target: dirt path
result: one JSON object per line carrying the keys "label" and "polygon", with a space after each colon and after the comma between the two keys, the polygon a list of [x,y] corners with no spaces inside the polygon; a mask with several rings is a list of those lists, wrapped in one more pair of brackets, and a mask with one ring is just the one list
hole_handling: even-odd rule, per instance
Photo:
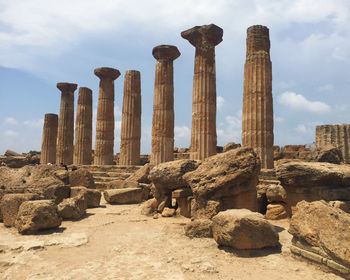
{"label": "dirt path", "polygon": [[268,250],[258,253],[251,253],[247,252],[239,256],[230,250],[219,248],[213,239],[189,239],[183,233],[183,226],[189,220],[181,217],[155,219],[141,215],[139,205],[106,205],[100,208],[88,209],[88,217],[76,222],[64,221],[59,232],[49,232],[43,235],[27,236],[22,236],[14,229],[0,226],[0,279],[7,280],[50,280],[125,279],[186,279],[190,280],[209,279],[257,279],[261,280],[306,279],[343,279],[333,274],[324,272],[316,267],[295,259],[290,255],[288,247],[291,237],[285,229],[288,225],[287,220],[276,223],[280,228],[280,240],[283,245],[281,252]]}

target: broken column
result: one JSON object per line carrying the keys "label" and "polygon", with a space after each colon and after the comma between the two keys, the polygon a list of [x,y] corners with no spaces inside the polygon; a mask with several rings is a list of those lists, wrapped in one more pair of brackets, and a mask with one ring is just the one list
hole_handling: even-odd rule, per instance
{"label": "broken column", "polygon": [[77,88],[77,84],[69,83],[57,83],[57,87],[61,92],[61,100],[59,117],[58,122],[57,142],[56,159],[57,165],[62,163],[68,165],[73,163],[73,149],[74,127],[74,92]]}
{"label": "broken column", "polygon": [[192,103],[192,120],[191,137],[190,158],[201,160],[216,154],[216,145],[217,141],[216,128],[216,80],[215,57],[215,46],[222,42],[223,30],[214,24],[197,26],[182,32],[181,36],[192,44],[196,48],[195,56],[193,86]]}
{"label": "broken column", "polygon": [[94,165],[112,165],[113,163],[114,130],[114,80],[120,76],[120,73],[117,69],[105,67],[101,67],[94,70],[94,74],[100,78],[99,91],[98,104],[97,111],[96,134],[95,148],[94,155]]}
{"label": "broken column", "polygon": [[56,149],[57,139],[58,119],[58,115],[54,114],[45,114],[44,124],[43,128],[42,143],[41,150],[40,163],[42,164],[46,164],[50,163],[52,164],[56,163]]}
{"label": "broken column", "polygon": [[121,136],[120,150],[119,165],[140,165],[140,149],[141,127],[141,89],[140,72],[133,70],[128,70],[125,74],[123,104],[122,113]]}
{"label": "broken column", "polygon": [[73,163],[79,165],[91,165],[92,141],[92,92],[90,88],[84,87],[80,87],[79,90],[76,118],[75,137],[74,154]]}
{"label": "broken column", "polygon": [[261,160],[261,168],[272,169],[274,166],[273,155],[274,157],[273,146],[274,141],[273,126],[273,109],[272,86],[272,69],[270,57],[270,49],[269,30],[266,26],[257,25],[247,28],[246,51],[246,60],[244,70],[243,108],[242,121],[242,145],[248,147],[252,147],[257,153]]}
{"label": "broken column", "polygon": [[316,148],[320,148],[324,147],[328,145],[332,145],[340,150],[342,154],[345,163],[350,163],[349,147],[350,147],[350,124],[335,124],[333,125],[322,125],[316,126]]}
{"label": "broken column", "polygon": [[157,62],[156,61],[155,82],[154,90],[153,109],[152,132],[152,150],[150,162],[155,165],[163,162],[172,161],[174,158],[173,154],[174,142],[174,96],[173,73],[173,61],[181,55],[177,47],[169,45],[160,45],[152,49],[152,53]]}

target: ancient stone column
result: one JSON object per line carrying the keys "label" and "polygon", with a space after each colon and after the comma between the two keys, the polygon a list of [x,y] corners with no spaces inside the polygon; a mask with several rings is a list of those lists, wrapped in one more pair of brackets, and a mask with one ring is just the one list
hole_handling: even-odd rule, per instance
{"label": "ancient stone column", "polygon": [[172,161],[174,158],[173,154],[174,142],[174,96],[173,73],[173,61],[181,55],[177,47],[169,45],[161,45],[154,48],[152,52],[153,56],[157,60],[156,64],[154,92],[153,109],[152,132],[152,152],[150,162],[155,165],[163,162]]}
{"label": "ancient stone column", "polygon": [[57,145],[56,156],[56,163],[58,164],[62,163],[68,165],[73,163],[73,149],[74,127],[74,92],[77,88],[77,84],[67,83],[57,83],[57,87],[61,92],[61,101],[59,117],[58,122]]}
{"label": "ancient stone column", "polygon": [[120,76],[120,72],[116,69],[105,67],[94,69],[94,74],[100,78],[99,91],[98,103],[97,112],[96,135],[94,158],[94,165],[112,165],[113,163],[114,130],[114,80]]}
{"label": "ancient stone column", "polygon": [[58,115],[54,114],[45,114],[42,139],[41,153],[40,162],[41,164],[56,163],[56,152],[58,121]]}
{"label": "ancient stone column", "polygon": [[192,122],[191,135],[190,158],[201,160],[212,155],[216,154],[216,145],[217,141],[216,128],[216,79],[215,56],[215,46],[222,42],[223,30],[214,24],[209,25],[197,26],[182,32],[181,36],[192,44],[195,48],[194,76],[193,81],[192,108]]}
{"label": "ancient stone column", "polygon": [[92,141],[92,92],[90,88],[84,87],[80,87],[79,90],[76,118],[75,135],[74,155],[73,159],[73,163],[77,165],[91,165]]}
{"label": "ancient stone column", "polygon": [[341,151],[345,163],[350,163],[350,153],[349,149],[350,145],[350,124],[335,124],[333,125],[322,125],[316,126],[316,148],[320,148],[324,147],[328,145],[332,145],[337,148]]}
{"label": "ancient stone column", "polygon": [[121,136],[120,150],[119,165],[140,165],[140,150],[141,128],[141,89],[140,72],[133,70],[128,70],[125,74],[124,87],[124,91],[122,113]]}
{"label": "ancient stone column", "polygon": [[274,166],[273,155],[274,157],[273,146],[274,141],[273,126],[273,110],[272,87],[272,68],[270,58],[270,50],[269,29],[264,26],[257,25],[247,28],[246,51],[246,60],[244,70],[243,108],[242,123],[242,145],[248,147],[252,147],[257,153],[261,160],[261,168],[272,169]]}

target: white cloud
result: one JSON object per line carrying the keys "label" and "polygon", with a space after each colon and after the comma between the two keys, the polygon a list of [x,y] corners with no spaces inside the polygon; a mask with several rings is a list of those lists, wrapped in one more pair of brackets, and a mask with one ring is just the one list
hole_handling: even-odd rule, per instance
{"label": "white cloud", "polygon": [[282,123],[284,120],[284,118],[280,117],[276,117],[275,115],[274,120],[276,123]]}
{"label": "white cloud", "polygon": [[[122,111],[118,105],[117,104],[114,108],[114,113],[115,117],[122,117]],[[97,115],[97,110],[96,113]]]}
{"label": "white cloud", "polygon": [[9,137],[14,137],[19,135],[19,133],[15,131],[11,130],[7,130],[4,132],[4,136]]}
{"label": "white cloud", "polygon": [[221,96],[217,96],[217,110],[219,111],[223,106],[225,102],[225,99]]}
{"label": "white cloud", "polygon": [[40,120],[27,120],[23,122],[23,125],[34,128],[42,128],[44,123],[44,120],[42,119],[38,119]]}
{"label": "white cloud", "polygon": [[306,99],[303,95],[294,93],[295,92],[285,92],[283,93],[278,98],[278,102],[283,105],[288,106],[290,109],[294,110],[305,111],[315,113],[326,113],[331,111],[331,107],[325,103],[320,101],[310,101]]}
{"label": "white cloud", "polygon": [[233,142],[240,143],[241,141],[242,120],[241,119],[241,110],[237,112],[236,116],[234,115],[230,115],[225,117],[225,121],[224,123],[220,123],[217,129],[218,146],[219,145],[225,145],[229,142]]}
{"label": "white cloud", "polygon": [[189,140],[191,132],[191,129],[189,127],[185,126],[175,126],[174,130],[175,138],[176,139],[183,138],[187,140]]}
{"label": "white cloud", "polygon": [[334,87],[333,84],[324,84],[326,85],[319,86],[317,89],[318,92],[330,92],[334,91]]}
{"label": "white cloud", "polygon": [[7,117],[5,120],[5,124],[12,125],[18,125],[18,121],[15,119],[11,117]]}
{"label": "white cloud", "polygon": [[306,133],[307,131],[307,129],[305,125],[303,124],[299,124],[295,129],[297,132],[302,133]]}

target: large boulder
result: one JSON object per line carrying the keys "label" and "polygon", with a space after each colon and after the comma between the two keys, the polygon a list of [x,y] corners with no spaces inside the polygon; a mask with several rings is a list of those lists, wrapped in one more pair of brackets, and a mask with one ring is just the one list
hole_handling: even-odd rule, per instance
{"label": "large boulder", "polygon": [[83,186],[87,188],[91,188],[93,189],[95,188],[95,184],[93,176],[86,168],[79,168],[79,169],[71,171],[69,171],[69,183],[71,187],[78,186]]}
{"label": "large boulder", "polygon": [[344,161],[343,159],[342,152],[337,148],[332,145],[327,145],[323,147],[318,149],[315,151],[314,160],[318,162],[326,162],[335,164],[339,164],[343,162]]}
{"label": "large boulder", "polygon": [[85,211],[87,206],[84,195],[81,195],[70,198],[67,198],[62,201],[58,206],[58,212],[60,216],[64,219],[79,219],[85,215]]}
{"label": "large boulder", "polygon": [[212,226],[213,222],[211,220],[207,219],[194,219],[189,222],[185,227],[185,235],[191,238],[209,238],[213,237]]}
{"label": "large boulder", "polygon": [[8,227],[11,227],[15,225],[15,221],[20,207],[22,203],[26,201],[38,199],[39,198],[37,195],[31,194],[6,194],[2,199],[0,205],[3,221],[4,225]]}
{"label": "large boulder", "polygon": [[70,197],[70,193],[71,189],[68,185],[59,184],[55,184],[42,189],[42,195],[44,199],[50,199],[54,201],[57,204],[61,203],[63,200]]}
{"label": "large boulder", "polygon": [[126,188],[122,189],[115,189],[105,190],[103,193],[105,199],[108,203],[113,204],[126,204],[139,203],[143,201],[143,190],[140,188]]}
{"label": "large boulder", "polygon": [[15,223],[15,227],[17,228],[18,232],[24,234],[37,232],[38,230],[55,228],[60,226],[61,222],[61,219],[58,214],[57,209],[57,205],[50,200],[38,200],[36,201],[27,201],[22,203],[19,209]]}
{"label": "large boulder", "polygon": [[290,224],[289,231],[294,237],[293,242],[292,252],[307,258],[313,255],[313,260],[321,263],[330,264],[335,268],[334,262],[346,267],[349,271],[350,276],[350,232],[350,215],[341,210],[330,205],[324,201],[318,201],[310,202],[302,201],[297,204],[295,213],[292,217]]}
{"label": "large boulder", "polygon": [[257,207],[257,192],[256,187],[258,183],[258,174],[260,170],[260,160],[252,148],[238,148],[227,152],[206,158],[196,170],[186,173],[183,177],[184,182],[191,187],[194,198],[192,205],[192,216],[199,218],[211,218],[219,212],[227,209],[244,208],[255,211]]}
{"label": "large boulder", "polygon": [[212,228],[214,240],[220,245],[228,246],[237,249],[259,249],[267,247],[274,247],[279,246],[279,237],[273,226],[265,219],[262,214],[245,209],[231,209],[219,213],[212,219],[213,223]]}
{"label": "large boulder", "polygon": [[149,178],[150,169],[153,167],[148,163],[147,163],[125,180],[125,182],[135,182],[147,184],[150,184],[151,182]]}
{"label": "large boulder", "polygon": [[337,200],[346,201],[350,200],[350,165],[338,165],[329,163],[313,162],[291,161],[279,164],[275,167],[277,176],[286,192],[286,201],[288,213],[294,212],[295,205],[300,201],[305,200],[310,202],[320,200],[332,201]]}
{"label": "large boulder", "polygon": [[100,206],[101,194],[102,193],[98,190],[93,189],[89,189],[85,187],[81,186],[76,186],[78,187],[72,187],[71,190],[71,197],[74,197],[82,195],[84,196],[87,204],[87,208],[91,208],[98,207]]}
{"label": "large boulder", "polygon": [[183,179],[183,175],[198,168],[201,162],[197,161],[184,159],[185,160],[179,160],[168,162],[162,163],[152,168],[149,175],[149,179],[152,181],[154,188],[154,192],[153,194],[159,204],[164,204],[164,207],[170,207],[171,201],[171,194],[173,190],[179,189],[188,185]]}
{"label": "large boulder", "polygon": [[265,215],[266,219],[273,220],[275,220],[284,219],[288,217],[288,213],[286,209],[286,204],[282,202],[273,202],[269,204],[268,204],[266,208],[266,213]]}

